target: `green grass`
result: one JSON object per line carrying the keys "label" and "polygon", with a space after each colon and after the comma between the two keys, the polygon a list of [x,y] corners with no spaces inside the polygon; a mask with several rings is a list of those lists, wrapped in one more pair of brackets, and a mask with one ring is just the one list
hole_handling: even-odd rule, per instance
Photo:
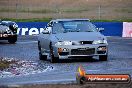
{"label": "green grass", "polygon": [[17,10],[17,12],[30,13],[57,13],[57,11],[52,9],[45,9],[33,10],[28,9],[30,8],[24,9],[20,8],[22,9],[15,9],[17,8],[12,9],[8,8],[0,8],[0,12],[16,12]]}
{"label": "green grass", "polygon": [[98,20],[94,19],[90,21],[95,22],[132,22],[132,19],[121,19],[113,20],[115,19],[109,20],[104,20],[106,19],[102,20]]}
{"label": "green grass", "polygon": [[66,13],[80,13],[85,11],[89,11],[89,9],[85,8],[75,8],[73,9],[62,9],[59,11]]}
{"label": "green grass", "polygon": [[10,64],[11,63],[5,60],[0,60],[0,70],[2,70],[8,68]]}
{"label": "green grass", "polygon": [[20,8],[22,9],[15,9],[17,8],[12,9],[8,8],[0,8],[0,12],[14,12],[18,11],[16,12],[30,13],[56,13],[60,12],[69,13],[74,13],[72,12],[76,13],[80,12],[79,13],[84,11],[88,11],[89,10],[84,8],[80,8],[74,9],[76,8],[72,9],[46,9],[45,7],[45,9],[31,10],[29,8],[25,9]]}
{"label": "green grass", "polygon": [[57,11],[56,10],[46,9],[35,10],[25,9],[20,9],[22,10],[18,10],[18,12],[31,13],[44,13],[42,14],[47,13],[57,13]]}
{"label": "green grass", "polygon": [[3,69],[9,68],[10,64],[13,64],[17,62],[15,60],[9,61],[5,59],[4,60],[1,56],[0,58],[0,70],[5,70]]}
{"label": "green grass", "polygon": [[0,12],[16,12],[16,10],[14,9],[2,8],[0,8]]}
{"label": "green grass", "polygon": [[130,8],[124,8],[120,9],[115,9],[116,12],[120,12],[129,13],[127,14],[132,13],[132,9]]}
{"label": "green grass", "polygon": [[18,22],[48,22],[53,18],[38,18],[26,19],[20,19],[8,18],[0,18],[3,20],[8,20]]}
{"label": "green grass", "polygon": [[32,10],[29,8],[24,8],[26,9],[20,8],[18,9],[14,8],[10,9],[12,8],[0,8],[0,12],[14,12],[18,11],[16,12],[30,13],[56,13],[60,12],[69,13],[79,13],[85,11],[89,11],[89,9],[85,8],[78,8],[70,9],[72,8],[68,9],[63,9],[57,8],[59,9],[55,8],[57,9],[46,9],[48,8],[42,9]]}
{"label": "green grass", "polygon": [[[8,20],[18,22],[48,22],[53,19],[51,18],[38,18],[26,19],[22,19],[8,18],[0,18],[0,19],[4,20]],[[121,19],[113,20],[115,19],[109,20],[104,20],[106,19],[101,20],[95,19],[91,19],[91,22],[132,22],[132,19],[127,19],[123,18],[125,19]]]}

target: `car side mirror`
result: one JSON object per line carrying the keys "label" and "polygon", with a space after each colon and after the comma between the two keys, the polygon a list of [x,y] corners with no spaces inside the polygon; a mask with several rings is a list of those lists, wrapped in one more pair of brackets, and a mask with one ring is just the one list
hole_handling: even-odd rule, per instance
{"label": "car side mirror", "polygon": [[47,30],[43,30],[42,33],[44,34],[48,34],[51,33]]}
{"label": "car side mirror", "polygon": [[97,31],[100,32],[104,31],[104,28],[97,28]]}

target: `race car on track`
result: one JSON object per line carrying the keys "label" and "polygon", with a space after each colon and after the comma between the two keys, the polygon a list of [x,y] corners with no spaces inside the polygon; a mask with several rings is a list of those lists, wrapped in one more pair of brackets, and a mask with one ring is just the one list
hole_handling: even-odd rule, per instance
{"label": "race car on track", "polygon": [[9,21],[0,21],[0,40],[8,40],[9,43],[15,43],[17,40],[17,32],[18,26],[15,22]]}
{"label": "race car on track", "polygon": [[108,60],[107,59],[108,51],[108,45],[106,37],[99,32],[100,31],[104,31],[100,28],[97,29],[95,25],[91,23],[88,19],[55,19],[57,20],[52,20],[48,23],[46,28],[39,34],[38,39],[39,58],[41,60],[46,60],[48,55],[52,58],[49,60],[53,63],[58,61],[60,59],[64,59],[74,57],[88,57],[99,56],[99,60],[104,61]]}

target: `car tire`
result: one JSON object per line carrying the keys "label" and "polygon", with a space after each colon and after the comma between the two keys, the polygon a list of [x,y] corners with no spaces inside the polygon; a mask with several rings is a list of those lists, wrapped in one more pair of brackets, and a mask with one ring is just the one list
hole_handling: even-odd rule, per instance
{"label": "car tire", "polygon": [[50,62],[53,63],[57,63],[59,59],[59,57],[55,57],[53,53],[53,48],[50,43],[50,58],[51,56]]}
{"label": "car tire", "polygon": [[100,61],[107,61],[107,57],[109,56],[106,55],[100,55],[99,58]]}
{"label": "car tire", "polygon": [[16,42],[17,40],[17,35],[15,35],[11,37],[8,39],[8,42],[12,44]]}
{"label": "car tire", "polygon": [[39,59],[42,60],[47,60],[47,55],[42,55],[40,51],[39,54]]}
{"label": "car tire", "polygon": [[53,57],[52,55],[50,62],[53,63],[57,63],[59,59],[58,57]]}
{"label": "car tire", "polygon": [[41,52],[40,40],[39,42],[38,40],[38,50]]}
{"label": "car tire", "polygon": [[85,84],[86,80],[86,78],[84,77],[77,77],[79,78],[76,77],[77,84]]}
{"label": "car tire", "polygon": [[94,57],[92,56],[87,57],[90,59],[91,59]]}

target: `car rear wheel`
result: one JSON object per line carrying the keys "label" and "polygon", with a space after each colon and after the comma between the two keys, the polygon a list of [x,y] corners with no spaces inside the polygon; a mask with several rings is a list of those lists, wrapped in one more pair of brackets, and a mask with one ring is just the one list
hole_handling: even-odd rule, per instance
{"label": "car rear wheel", "polygon": [[47,60],[47,55],[42,55],[41,50],[40,42],[38,40],[38,45],[39,55],[39,59],[42,60]]}
{"label": "car rear wheel", "polygon": [[13,44],[14,43],[17,41],[17,35],[15,35],[11,37],[8,39],[8,42]]}
{"label": "car rear wheel", "polygon": [[99,58],[100,61],[107,61],[107,57],[109,56],[106,55],[100,55]]}
{"label": "car rear wheel", "polygon": [[39,59],[42,60],[47,60],[47,55],[42,55],[40,51],[39,54]]}
{"label": "car rear wheel", "polygon": [[85,84],[86,80],[86,78],[84,77],[79,77],[77,78],[76,76],[77,83],[80,84]]}
{"label": "car rear wheel", "polygon": [[53,49],[51,45],[50,46],[50,54],[51,60],[50,58],[51,63],[57,63],[59,59],[59,57],[55,57],[53,53]]}

